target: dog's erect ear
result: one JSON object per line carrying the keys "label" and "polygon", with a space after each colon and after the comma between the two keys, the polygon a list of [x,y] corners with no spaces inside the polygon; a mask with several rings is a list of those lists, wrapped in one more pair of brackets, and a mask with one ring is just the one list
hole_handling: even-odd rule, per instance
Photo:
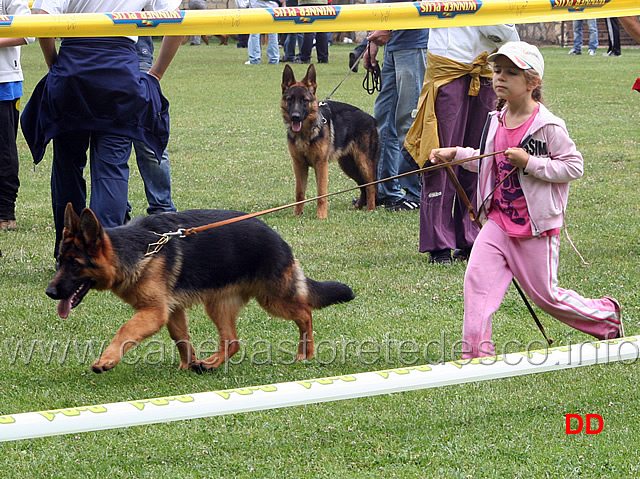
{"label": "dog's erect ear", "polygon": [[283,71],[282,84],[282,90],[283,94],[289,87],[296,83],[295,76],[294,78],[294,73],[290,66],[287,64],[284,69]]}
{"label": "dog's erect ear", "polygon": [[69,234],[73,234],[79,230],[79,217],[74,211],[71,201],[66,206],[64,216],[64,230],[69,232]]}
{"label": "dog's erect ear", "polygon": [[310,90],[312,94],[316,94],[317,85],[316,80],[316,72],[315,67],[312,63],[308,68],[305,76],[301,82]]}
{"label": "dog's erect ear", "polygon": [[98,246],[102,244],[103,236],[104,234],[103,229],[97,218],[91,209],[85,208],[82,212],[79,219],[80,227],[81,232],[86,245],[89,247],[92,245]]}

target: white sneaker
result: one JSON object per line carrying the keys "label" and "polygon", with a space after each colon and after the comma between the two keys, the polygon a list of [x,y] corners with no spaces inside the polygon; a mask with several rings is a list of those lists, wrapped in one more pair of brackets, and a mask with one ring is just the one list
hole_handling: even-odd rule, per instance
{"label": "white sneaker", "polygon": [[589,49],[588,55],[589,54],[591,56],[596,56],[596,50],[594,49]]}

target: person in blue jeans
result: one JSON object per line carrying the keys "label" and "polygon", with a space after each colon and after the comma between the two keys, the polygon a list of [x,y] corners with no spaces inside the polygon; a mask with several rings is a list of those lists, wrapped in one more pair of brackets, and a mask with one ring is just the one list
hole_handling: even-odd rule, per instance
{"label": "person in blue jeans", "polygon": [[[304,33],[288,33],[284,41],[283,48],[284,54],[280,61],[289,62],[300,62],[300,54],[304,39]],[[288,7],[296,7],[298,4],[298,0],[286,0],[285,4]],[[298,54],[295,53],[296,49],[296,43],[298,47]]]}
{"label": "person in blue jeans", "polygon": [[[304,33],[290,33],[285,37],[283,48],[284,54],[281,61],[288,62],[300,63],[300,53],[304,38]],[[296,45],[298,45],[298,54],[295,53],[296,49]]]}
{"label": "person in blue jeans", "polygon": [[[569,55],[580,55],[581,53],[583,41],[583,20],[574,20],[573,25],[574,41],[573,48],[569,51]],[[590,56],[596,56],[596,50],[599,45],[598,38],[597,19],[588,19],[586,20],[589,32],[589,49],[588,51]]]}
{"label": "person in blue jeans", "polygon": [[[375,31],[366,38],[372,43],[364,55],[364,66],[368,70],[377,63],[376,57],[378,46],[385,45],[381,75],[381,88],[374,105],[374,115],[378,126],[381,149],[378,170],[378,178],[382,179],[404,173],[415,169],[415,165],[410,165],[404,158],[401,151],[408,131],[413,122],[412,112],[417,106],[423,83],[426,67],[427,46],[429,33],[428,29],[383,31]],[[403,178],[385,182],[378,184],[377,202],[389,210],[419,210],[421,185],[418,175],[411,175]]]}
{"label": "person in blue jeans", "polygon": [[[248,46],[248,50],[249,60],[244,63],[246,64],[261,64],[261,33],[253,33],[249,35]],[[280,60],[280,56],[277,33],[268,33],[267,35],[268,39],[267,50],[268,64],[278,64]],[[250,0],[250,8],[275,8],[279,6],[278,2],[274,0]]]}
{"label": "person in blue jeans", "polygon": [[[167,150],[163,151],[160,163],[158,161],[154,152],[143,141],[132,141],[136,156],[137,165],[144,184],[145,192],[148,203],[147,213],[152,214],[164,212],[173,212],[177,211],[172,199],[170,162]],[[150,69],[153,62],[154,46],[152,36],[140,36],[136,45],[138,55],[140,70],[145,73]],[[131,211],[131,205],[128,210]]]}

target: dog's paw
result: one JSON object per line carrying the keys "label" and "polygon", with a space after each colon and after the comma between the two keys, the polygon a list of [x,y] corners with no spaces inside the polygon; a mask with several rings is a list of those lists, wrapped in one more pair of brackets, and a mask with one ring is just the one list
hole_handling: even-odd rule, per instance
{"label": "dog's paw", "polygon": [[108,371],[114,367],[116,365],[111,361],[109,361],[101,364],[98,360],[97,362],[94,362],[91,366],[93,372],[97,374]]}
{"label": "dog's paw", "polygon": [[193,371],[198,374],[202,374],[207,372],[208,371],[213,368],[207,366],[203,361],[198,360],[190,364],[189,367],[190,370]]}

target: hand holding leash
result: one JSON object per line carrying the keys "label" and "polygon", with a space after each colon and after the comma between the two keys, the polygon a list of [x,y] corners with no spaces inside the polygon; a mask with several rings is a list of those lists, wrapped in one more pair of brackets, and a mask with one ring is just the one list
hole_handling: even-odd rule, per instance
{"label": "hand holding leash", "polygon": [[432,150],[429,156],[429,161],[433,164],[439,164],[451,162],[455,157],[457,150],[455,147],[450,147],[448,148],[438,148]]}
{"label": "hand holding leash", "polygon": [[381,86],[380,78],[381,74],[379,63],[375,58],[379,47],[374,43],[368,42],[367,47],[363,53],[363,60],[364,66],[367,72],[363,81],[363,87],[370,95],[377,91],[380,92]]}

